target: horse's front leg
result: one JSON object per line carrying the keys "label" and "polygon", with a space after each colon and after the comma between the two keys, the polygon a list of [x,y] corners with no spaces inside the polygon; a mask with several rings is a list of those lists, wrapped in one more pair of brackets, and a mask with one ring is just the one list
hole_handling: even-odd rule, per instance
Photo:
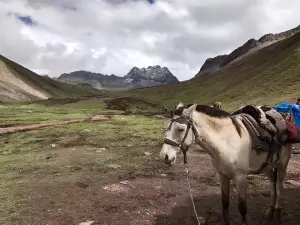
{"label": "horse's front leg", "polygon": [[238,174],[236,177],[236,188],[238,196],[238,206],[242,221],[242,225],[246,225],[248,224],[247,221],[247,175],[245,174]]}
{"label": "horse's front leg", "polygon": [[229,208],[230,200],[229,202],[230,186],[230,180],[228,177],[221,174],[218,174],[220,185],[221,183],[221,187],[222,203],[222,214],[223,222],[225,225],[229,225],[230,223],[229,212]]}

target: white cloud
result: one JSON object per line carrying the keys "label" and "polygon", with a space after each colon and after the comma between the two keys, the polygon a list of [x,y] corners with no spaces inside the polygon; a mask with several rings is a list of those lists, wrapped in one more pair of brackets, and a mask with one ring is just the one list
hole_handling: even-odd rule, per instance
{"label": "white cloud", "polygon": [[[296,0],[253,0],[249,1],[233,0],[156,0],[155,4],[150,5],[146,0],[71,0],[62,0],[58,1],[46,0],[0,0],[0,24],[2,31],[0,38],[0,54],[5,56],[39,73],[46,73],[52,76],[58,76],[62,73],[81,69],[108,74],[124,75],[134,66],[141,67],[155,65],[167,66],[180,80],[190,79],[199,70],[206,58],[226,53],[241,45],[250,38],[258,38],[266,33],[283,31],[297,26],[300,18],[298,11],[300,7],[300,2]],[[38,25],[29,26],[17,19],[15,15],[28,16]]]}

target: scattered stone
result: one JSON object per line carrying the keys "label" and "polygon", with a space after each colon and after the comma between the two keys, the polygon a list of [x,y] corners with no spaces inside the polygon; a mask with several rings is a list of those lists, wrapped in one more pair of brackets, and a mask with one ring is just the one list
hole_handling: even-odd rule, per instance
{"label": "scattered stone", "polygon": [[82,170],[82,167],[76,166],[75,167],[71,167],[73,172],[74,171]]}
{"label": "scattered stone", "polygon": [[51,147],[54,148],[56,147],[56,144],[51,144]]}
{"label": "scattered stone", "polygon": [[84,183],[80,182],[76,182],[75,185],[79,187],[84,189],[88,187],[88,185]]}
{"label": "scattered stone", "polygon": [[293,180],[287,180],[285,183],[291,184],[295,186],[300,187],[300,182]]}
{"label": "scattered stone", "polygon": [[72,151],[75,151],[76,150],[75,146],[73,149],[72,147]]}
{"label": "scattered stone", "polygon": [[118,184],[110,184],[112,185],[107,185],[101,188],[103,188],[103,189],[108,191],[113,192],[121,193],[128,192],[129,188],[126,186],[125,186]]}
{"label": "scattered stone", "polygon": [[146,151],[146,152],[143,153],[147,156],[150,156],[151,154],[151,153]]}
{"label": "scattered stone", "polygon": [[198,218],[201,225],[205,225],[206,223],[206,221],[203,217],[199,216]]}
{"label": "scattered stone", "polygon": [[46,155],[46,159],[50,159],[54,157],[53,155]]}
{"label": "scattered stone", "polygon": [[97,116],[92,116],[89,120],[93,121],[97,121],[108,120],[109,118],[103,115],[95,115]]}
{"label": "scattered stone", "polygon": [[106,150],[106,148],[99,148],[95,150],[97,151],[95,152],[100,153]]}
{"label": "scattered stone", "polygon": [[154,117],[162,119],[165,119],[167,117],[160,115],[155,115]]}
{"label": "scattered stone", "polygon": [[78,225],[92,225],[90,224],[94,223],[94,221],[85,221],[87,222],[83,222]]}
{"label": "scattered stone", "polygon": [[161,177],[166,177],[168,175],[166,174],[161,174]]}
{"label": "scattered stone", "polygon": [[300,154],[300,150],[298,148],[297,150],[293,150],[292,153],[293,154]]}
{"label": "scattered stone", "polygon": [[85,129],[82,131],[89,132],[91,131],[89,129]]}
{"label": "scattered stone", "polygon": [[293,150],[296,148],[293,146],[292,149]]}
{"label": "scattered stone", "polygon": [[122,117],[121,120],[122,120],[126,119]]}
{"label": "scattered stone", "polygon": [[123,180],[125,181],[121,181],[120,183],[126,185],[130,184],[129,183],[129,181],[127,180]]}
{"label": "scattered stone", "polygon": [[121,168],[121,165],[115,164],[111,164],[107,165],[107,166],[114,169]]}

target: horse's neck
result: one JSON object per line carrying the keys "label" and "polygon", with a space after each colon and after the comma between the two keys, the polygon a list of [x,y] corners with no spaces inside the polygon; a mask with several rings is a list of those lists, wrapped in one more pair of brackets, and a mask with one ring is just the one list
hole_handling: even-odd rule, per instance
{"label": "horse's neck", "polygon": [[[227,141],[232,134],[232,129],[233,125],[230,119],[225,119],[207,120],[204,115],[204,118],[200,118],[195,121],[197,131],[199,136],[196,140],[196,143],[214,159],[218,159],[223,154],[222,150],[226,147]],[[221,121],[221,123],[217,122]]]}

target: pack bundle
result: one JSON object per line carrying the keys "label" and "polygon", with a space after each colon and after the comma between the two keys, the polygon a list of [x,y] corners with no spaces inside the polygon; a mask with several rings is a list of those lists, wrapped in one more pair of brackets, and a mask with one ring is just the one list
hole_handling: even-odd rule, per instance
{"label": "pack bundle", "polygon": [[290,143],[300,143],[300,106],[295,104],[290,104],[287,102],[283,102],[273,108],[280,113],[286,115],[286,127],[288,135],[288,140],[286,140]]}

